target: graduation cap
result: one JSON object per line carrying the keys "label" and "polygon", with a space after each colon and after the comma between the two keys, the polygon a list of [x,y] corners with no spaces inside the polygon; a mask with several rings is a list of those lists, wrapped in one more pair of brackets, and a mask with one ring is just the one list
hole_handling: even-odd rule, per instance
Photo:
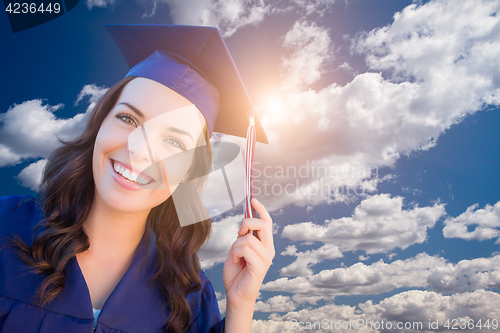
{"label": "graduation cap", "polygon": [[[215,132],[241,137],[247,137],[247,144],[244,171],[245,175],[244,211],[246,217],[256,217],[250,203],[253,194],[253,166],[255,141],[268,143],[267,138],[260,122],[253,114],[253,105],[227,47],[216,27],[147,24],[138,24],[116,25],[112,24],[105,27],[118,47],[130,69],[126,76],[136,76],[151,79],[164,85],[180,94],[193,103],[206,119],[210,136]],[[228,185],[227,173],[221,168],[226,186]],[[235,201],[228,186],[231,201],[234,207]],[[238,162],[236,157],[230,162]],[[181,223],[181,225],[197,222]]]}
{"label": "graduation cap", "polygon": [[[172,89],[192,102],[201,112],[207,121],[210,135],[213,131],[240,137],[245,137],[247,133],[248,118],[252,111],[253,105],[227,47],[217,28],[211,27],[149,24],[137,24],[123,25],[104,25],[118,47],[128,65],[131,69],[126,76],[137,76],[152,79]],[[260,122],[257,118],[255,122],[256,132],[256,140],[263,143],[268,143],[267,138]]]}

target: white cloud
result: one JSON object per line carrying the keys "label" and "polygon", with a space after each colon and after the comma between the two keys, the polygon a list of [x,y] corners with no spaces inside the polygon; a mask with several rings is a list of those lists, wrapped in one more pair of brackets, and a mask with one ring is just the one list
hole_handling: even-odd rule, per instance
{"label": "white cloud", "polygon": [[221,293],[216,291],[215,293],[218,301],[219,310],[222,316],[225,313],[226,309],[226,299],[225,294]]}
{"label": "white cloud", "polygon": [[372,195],[364,200],[356,207],[352,216],[336,219],[326,220],[324,224],[317,224],[310,222],[297,223],[285,226],[281,236],[295,241],[320,242],[326,244],[315,250],[309,250],[305,252],[297,252],[297,248],[293,246],[288,248],[282,255],[293,255],[299,257],[295,262],[281,270],[281,275],[288,275],[307,276],[312,274],[310,266],[318,263],[322,260],[340,258],[343,252],[363,250],[367,254],[388,252],[397,248],[405,249],[414,244],[424,242],[427,237],[427,230],[433,227],[438,219],[445,214],[444,204],[438,202],[429,207],[420,207],[416,205],[403,210],[403,198],[398,196],[391,198],[389,194]]}
{"label": "white cloud", "polygon": [[[412,4],[396,15],[392,24],[357,36],[353,43],[353,51],[366,56],[370,72],[359,74],[345,86],[332,85],[317,91],[309,89],[305,84],[310,77],[300,69],[310,65],[306,62],[289,63],[288,73],[304,73],[295,79],[295,85],[303,89],[287,94],[281,111],[262,109],[262,120],[271,141],[271,145],[257,147],[257,157],[276,172],[278,168],[293,167],[297,169],[307,163],[328,169],[327,176],[300,177],[286,174],[280,177],[258,178],[261,188],[264,180],[268,182],[267,193],[269,205],[278,208],[291,203],[305,206],[348,199],[356,187],[360,187],[361,196],[374,191],[380,181],[372,172],[383,166],[393,167],[401,155],[417,150],[428,149],[435,145],[439,136],[467,115],[482,110],[487,104],[500,105],[500,34],[496,33],[500,20],[500,15],[496,15],[500,5],[497,1],[443,1],[428,1],[423,5]],[[287,59],[300,58],[300,49]],[[319,71],[320,75],[325,69],[323,64]],[[349,170],[345,175],[340,170]],[[365,170],[358,174],[357,169]],[[351,193],[345,194],[350,187]]]}
{"label": "white cloud", "polygon": [[212,232],[208,243],[198,252],[202,269],[208,269],[219,263],[223,263],[226,259],[229,251],[232,245],[237,238],[238,234],[238,230],[244,217],[241,215],[227,217],[218,222],[212,222]]}
{"label": "white cloud", "polygon": [[[494,292],[482,290],[477,290],[473,292],[460,293],[449,296],[445,296],[434,292],[413,290],[395,295],[382,301],[378,305],[373,305],[371,301],[358,305],[366,315],[391,321],[408,322],[421,322],[428,327],[429,320],[434,322],[438,320],[439,327],[439,331],[449,331],[443,326],[448,319],[453,326],[452,319],[463,319],[466,321],[471,320],[476,324],[480,319],[484,325],[484,322],[489,319],[491,326],[491,321],[498,318],[500,301],[500,295]],[[483,332],[484,328],[482,329],[477,327],[470,331],[479,332]]]}
{"label": "white cloud", "polygon": [[18,164],[21,159],[23,157],[15,153],[8,147],[3,144],[0,144],[0,167],[6,166],[9,165],[13,165]]}
{"label": "white cloud", "polygon": [[[174,24],[202,26],[216,26],[221,32],[223,36],[228,37],[235,33],[238,29],[250,25],[256,25],[269,15],[283,12],[290,8],[289,4],[280,2],[278,3],[268,0],[185,0],[181,1],[175,0],[144,0],[135,2],[146,9],[141,18],[152,17],[157,15],[157,8],[163,4],[166,4],[170,10],[169,14]],[[113,7],[117,4],[117,0],[86,0],[87,8],[90,10],[95,7],[102,8]],[[316,8],[326,9],[328,7],[321,4],[305,6],[299,2],[297,7],[309,10]],[[284,8],[280,7],[284,4]]]}
{"label": "white cloud", "polygon": [[8,153],[1,159],[6,159],[14,154],[19,158],[12,163],[17,163],[23,158],[31,158],[46,157],[53,149],[59,145],[56,135],[60,129],[67,125],[70,120],[64,119],[57,119],[54,113],[63,107],[62,103],[54,106],[43,105],[42,100],[37,99],[23,102],[19,105],[15,104],[4,114],[0,115],[0,120],[3,124],[0,130],[0,138],[2,145],[8,149]]}
{"label": "white cloud", "polygon": [[116,0],[86,0],[85,2],[86,4],[88,9],[91,10],[93,7],[106,8],[115,4]]}
{"label": "white cloud", "polygon": [[109,88],[96,86],[95,84],[86,84],[82,89],[78,95],[74,105],[78,105],[85,97],[88,97],[90,104],[89,102],[88,110],[90,110],[94,108],[95,104],[99,99],[108,89]]}
{"label": "white cloud", "polygon": [[500,36],[495,32],[499,23],[499,18],[496,14],[500,9],[500,4],[496,1],[462,1],[459,6],[455,1],[440,0],[429,2],[422,6],[410,5],[401,12],[396,14],[393,25],[371,31],[358,39],[355,49],[367,55],[367,61],[372,69],[392,73],[391,78],[396,81],[409,81],[418,83],[419,88],[409,111],[418,121],[420,110],[429,109],[424,119],[427,124],[442,130],[459,121],[464,115],[479,110],[486,104],[499,104],[500,100],[499,60],[497,55],[500,51]]}
{"label": "white cloud", "polygon": [[36,162],[31,164],[27,167],[22,170],[17,177],[22,182],[22,186],[27,187],[36,192],[38,191],[38,187],[41,182],[43,170],[46,164],[47,160],[41,159]]}
{"label": "white cloud", "polygon": [[194,25],[215,26],[219,28],[222,34],[226,37],[230,36],[242,27],[249,25],[255,25],[263,20],[270,10],[270,5],[266,4],[264,0],[221,0],[217,1],[205,0],[186,0],[182,1],[170,0],[156,0],[152,2],[155,6],[158,1],[169,5],[171,15],[175,24]]}
{"label": "white cloud", "polygon": [[264,302],[260,301],[256,302],[255,307],[255,311],[266,312],[287,312],[296,310],[296,305],[294,301],[288,296],[277,295],[271,298]]}
{"label": "white cloud", "polygon": [[[28,158],[47,158],[53,150],[60,145],[58,138],[64,140],[71,140],[81,133],[85,125],[89,113],[97,100],[107,89],[103,87],[98,87],[92,84],[84,86],[78,96],[75,105],[88,96],[90,102],[85,113],[78,114],[71,118],[58,118],[55,114],[65,106],[61,104],[50,106],[39,99],[31,100],[11,106],[6,113],[0,115],[0,121],[2,125],[0,129],[0,167],[17,164]],[[42,162],[38,161],[22,170],[18,177],[22,181],[22,185],[34,189],[38,187],[36,181],[40,179],[41,171],[43,169]]]}
{"label": "white cloud", "polygon": [[[182,1],[172,0],[144,0],[135,2],[146,9],[141,18],[152,17],[157,15],[157,8],[165,3],[170,11],[169,13],[175,24],[188,25],[217,26],[224,37],[229,37],[241,28],[250,25],[256,25],[263,21],[266,16],[277,15],[294,11],[300,13],[306,17],[313,15],[318,15],[322,16],[331,6],[336,0],[305,0],[282,1],[260,0],[186,0]],[[86,0],[87,8],[90,10],[95,7],[101,8],[112,7],[117,4],[117,0]]]}
{"label": "white cloud", "polygon": [[319,80],[324,70],[323,68],[327,62],[333,58],[331,51],[331,42],[328,29],[318,26],[314,23],[310,23],[304,20],[300,20],[295,23],[290,31],[285,35],[284,39],[283,46],[294,50],[292,56],[282,58],[282,64],[284,71],[284,79],[282,83],[282,89],[288,92],[296,91]]}
{"label": "white cloud", "polygon": [[[454,218],[452,217],[447,218],[444,223],[443,234],[445,238],[459,238],[469,240],[485,240],[499,237],[500,233],[500,202],[498,202],[493,206],[488,204],[482,209],[477,209],[479,205],[475,204],[467,208],[466,212]],[[473,231],[469,231],[469,226],[475,226]]]}
{"label": "white cloud", "polygon": [[447,293],[453,293],[470,291],[482,288],[500,288],[500,254],[490,258],[481,258],[470,260],[463,260],[455,264],[447,262],[444,258],[422,253],[414,257],[404,260],[397,260],[387,264],[383,260],[367,265],[358,262],[349,267],[343,267],[322,271],[309,277],[281,278],[266,283],[262,286],[262,290],[268,291],[292,293],[293,300],[300,303],[306,302],[314,304],[319,300],[331,300],[340,295],[361,295],[378,294],[391,291],[400,288],[429,288],[438,292]]}
{"label": "white cloud", "polygon": [[445,293],[450,293],[463,292],[483,288],[494,288],[498,289],[500,286],[500,256],[498,255],[489,258],[479,258],[471,260],[463,260],[454,265],[449,263],[445,265],[429,270],[427,280],[431,289]]}
{"label": "white cloud", "polygon": [[369,258],[369,256],[359,255],[358,258],[359,261],[367,261]]}
{"label": "white cloud", "polygon": [[[299,311],[290,312],[282,316],[271,314],[268,320],[253,320],[252,333],[289,333],[296,332],[298,328],[292,329],[296,322],[302,322],[304,327],[309,322],[317,322],[322,323],[326,320],[325,329],[313,330],[319,332],[350,332],[354,330],[368,333],[385,331],[380,329],[370,329],[371,325],[375,326],[383,321],[386,325],[389,321],[394,328],[387,332],[435,332],[450,331],[443,326],[448,319],[468,320],[472,319],[475,324],[480,320],[483,325],[488,319],[491,327],[492,320],[497,320],[500,315],[500,295],[494,292],[482,290],[457,294],[449,296],[430,291],[411,290],[399,293],[383,300],[378,304],[368,301],[355,306],[328,304],[314,309],[303,309]],[[422,329],[409,330],[397,329],[398,322],[412,326],[422,322]],[[438,321],[439,329],[429,329],[429,319],[433,322]],[[350,321],[355,324],[359,321],[360,326],[355,329],[348,326]],[[470,332],[484,332],[485,328],[473,328]],[[340,327],[344,323],[344,330]]]}
{"label": "white cloud", "polygon": [[330,8],[335,2],[335,0],[293,0],[293,2],[299,6],[299,8],[305,9],[306,15],[317,14],[321,16],[323,16],[326,10]]}
{"label": "white cloud", "polygon": [[280,270],[281,275],[290,276],[308,276],[313,274],[313,272],[309,267],[327,259],[334,259],[341,258],[343,255],[338,246],[329,244],[326,244],[315,250],[308,250],[304,252],[298,252],[296,247],[293,245],[288,247],[281,255],[297,256],[297,260]]}
{"label": "white cloud", "polygon": [[[454,112],[460,113],[477,110],[481,102],[498,103],[498,84],[497,80],[499,60],[496,56],[499,49],[499,36],[495,33],[499,19],[496,14],[500,8],[498,1],[462,1],[459,6],[455,1],[443,0],[429,1],[424,6],[410,5],[401,12],[395,14],[393,25],[373,30],[358,39],[355,49],[367,55],[367,63],[375,70],[393,70],[393,78],[397,80],[409,80],[423,83],[424,88],[441,87],[440,91],[435,92],[439,103],[443,102],[443,92],[447,91],[452,95],[447,97],[447,101],[452,101],[455,97],[460,96],[460,102],[467,102]],[[459,94],[470,88],[466,97]],[[460,105],[455,101],[451,105]]]}

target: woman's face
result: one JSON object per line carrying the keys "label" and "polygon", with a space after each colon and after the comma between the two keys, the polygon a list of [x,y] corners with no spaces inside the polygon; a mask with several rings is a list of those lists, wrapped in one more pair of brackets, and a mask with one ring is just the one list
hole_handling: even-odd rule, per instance
{"label": "woman's face", "polygon": [[93,172],[97,198],[113,209],[125,213],[145,212],[167,200],[180,182],[188,177],[187,173],[193,160],[194,148],[199,145],[199,139],[203,134],[203,129],[206,125],[203,115],[190,101],[171,89],[155,81],[144,78],[135,78],[125,86],[118,100],[103,122],[96,138],[93,155]]}

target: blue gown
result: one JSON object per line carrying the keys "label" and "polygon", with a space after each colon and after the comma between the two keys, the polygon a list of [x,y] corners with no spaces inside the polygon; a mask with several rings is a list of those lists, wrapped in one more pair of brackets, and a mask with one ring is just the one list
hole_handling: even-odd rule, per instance
{"label": "blue gown", "polygon": [[[65,287],[54,300],[40,308],[32,299],[44,276],[29,272],[31,267],[24,263],[11,248],[5,248],[0,251],[0,333],[51,333],[55,332],[92,333],[94,325],[93,311],[88,287],[75,257],[70,260],[66,268],[68,276],[65,281]],[[154,242],[146,242],[146,236],[154,241],[154,233],[149,230],[143,236],[130,267],[106,301],[99,316],[95,332],[100,333],[136,332],[141,333],[161,333],[166,319],[162,297],[153,286],[148,287],[148,283],[153,272],[151,254],[155,249]],[[13,234],[19,234],[27,244],[31,244],[33,228],[43,217],[43,213],[33,198],[25,196],[0,197],[0,248],[5,244],[4,237]],[[201,272],[200,277],[203,289],[187,296],[192,315],[188,333],[202,332],[207,333],[223,332],[224,321],[220,316],[216,295],[208,278]]]}

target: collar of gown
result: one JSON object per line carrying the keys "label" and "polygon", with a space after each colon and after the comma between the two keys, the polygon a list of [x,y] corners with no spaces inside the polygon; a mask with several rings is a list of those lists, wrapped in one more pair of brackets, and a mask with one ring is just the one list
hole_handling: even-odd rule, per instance
{"label": "collar of gown", "polygon": [[[163,314],[163,300],[161,296],[153,285],[149,286],[149,282],[152,275],[154,266],[152,262],[155,249],[153,245],[155,241],[154,233],[147,228],[137,248],[131,265],[103,305],[98,321],[102,324],[116,329],[136,331],[148,331],[148,325],[158,327],[158,319],[163,324],[167,317]],[[45,309],[84,319],[93,319],[92,305],[88,288],[75,256],[68,263],[67,270],[68,276],[65,282],[65,287],[55,300],[47,305]]]}

